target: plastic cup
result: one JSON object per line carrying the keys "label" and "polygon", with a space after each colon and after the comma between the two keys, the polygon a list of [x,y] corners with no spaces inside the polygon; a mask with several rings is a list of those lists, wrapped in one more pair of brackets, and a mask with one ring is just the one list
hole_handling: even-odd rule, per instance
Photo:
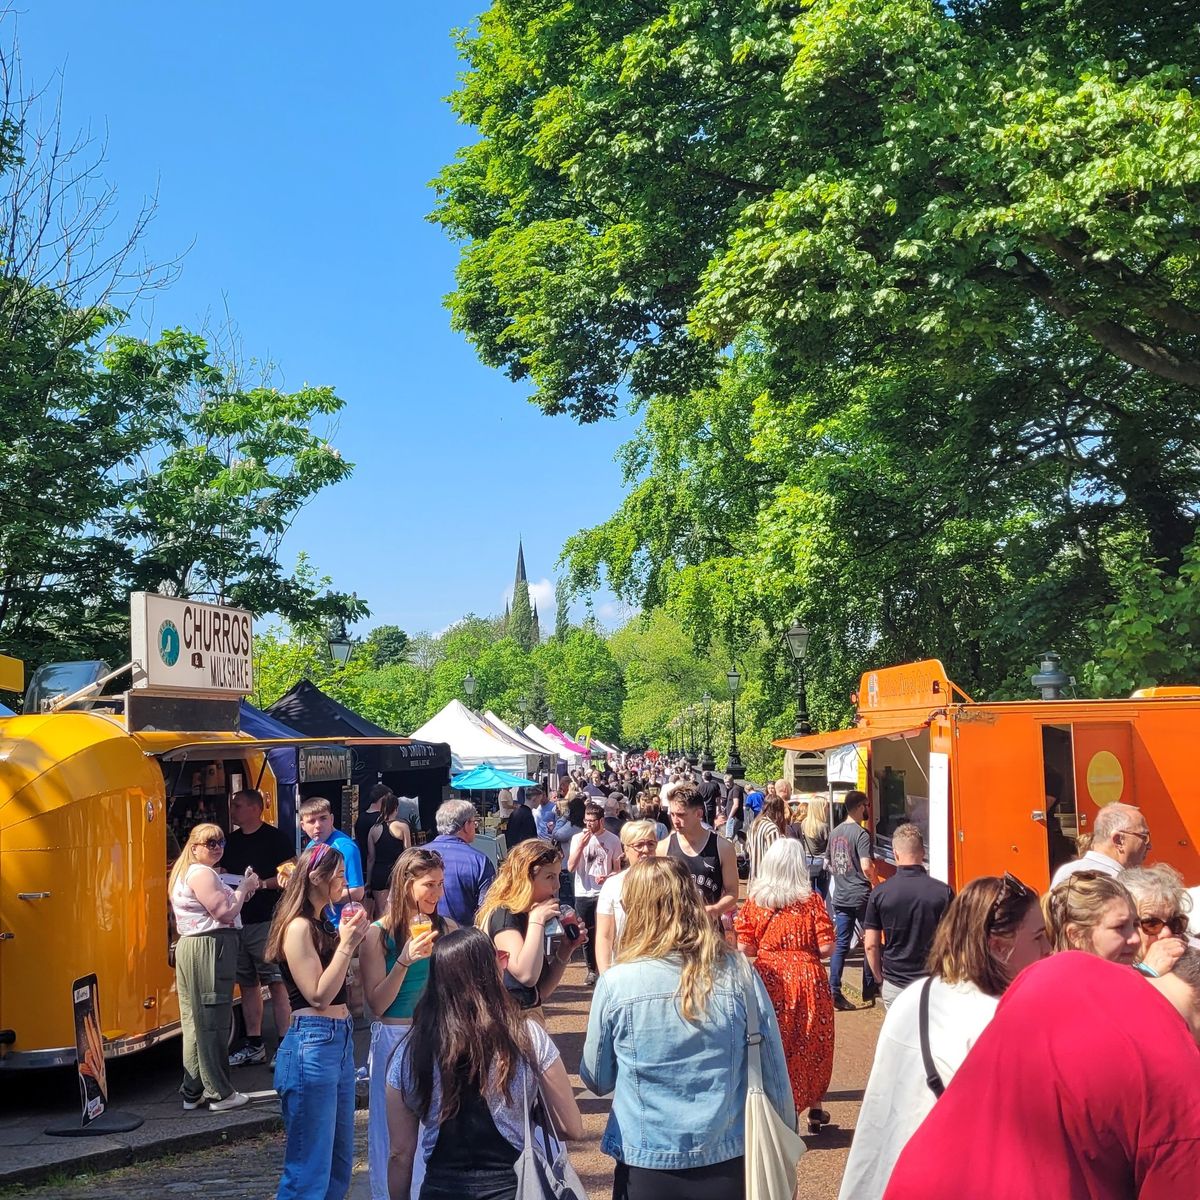
{"label": "plastic cup", "polygon": [[364,911],[362,903],[352,900],[346,903],[342,908],[340,914],[342,920],[356,913]]}
{"label": "plastic cup", "polygon": [[414,939],[423,935],[432,929],[432,920],[430,916],[422,913],[419,913],[411,919],[409,924],[410,938]]}

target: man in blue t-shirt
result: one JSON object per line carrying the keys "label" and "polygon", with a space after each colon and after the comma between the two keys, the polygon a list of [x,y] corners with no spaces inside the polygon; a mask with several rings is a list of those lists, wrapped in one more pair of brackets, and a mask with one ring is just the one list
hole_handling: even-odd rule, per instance
{"label": "man in blue t-shirt", "polygon": [[[304,801],[299,808],[299,825],[311,842],[324,842],[340,852],[344,860],[348,899],[361,902],[365,892],[361,855],[354,839],[334,826],[331,803],[326,799],[319,797]],[[334,924],[340,920],[341,904],[334,906]]]}

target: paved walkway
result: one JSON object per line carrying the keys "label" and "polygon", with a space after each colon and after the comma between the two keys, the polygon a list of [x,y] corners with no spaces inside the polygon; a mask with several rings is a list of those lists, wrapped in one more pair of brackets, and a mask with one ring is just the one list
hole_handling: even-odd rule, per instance
{"label": "paved walkway", "polygon": [[[0,1157],[12,1163],[11,1154],[32,1154],[47,1140],[55,1143],[59,1173],[45,1183],[1,1195],[19,1195],[40,1200],[152,1200],[195,1193],[219,1200],[263,1200],[274,1195],[282,1159],[282,1133],[278,1130],[277,1103],[264,1097],[254,1113],[245,1110],[221,1116],[181,1113],[174,1091],[178,1076],[174,1068],[140,1097],[123,1078],[116,1106],[153,1112],[139,1144],[125,1150],[126,1157],[93,1164],[87,1175],[85,1163],[71,1161],[70,1152],[89,1152],[77,1139],[20,1138],[19,1129],[32,1133],[7,1103],[0,1111]],[[856,1114],[871,1063],[882,1007],[837,1015],[837,1042],[833,1083],[827,1105],[835,1122],[818,1138],[808,1139],[809,1151],[801,1162],[798,1200],[835,1200]],[[609,1103],[584,1091],[576,1073],[586,1029],[590,990],[583,987],[583,966],[573,966],[549,1005],[549,1027],[571,1073],[585,1118],[585,1140],[572,1148],[572,1159],[593,1200],[610,1200],[613,1161],[598,1151]],[[357,1113],[358,1142],[352,1200],[368,1200],[365,1135],[367,1113]],[[115,1170],[99,1170],[138,1155],[161,1153],[174,1144],[172,1155]],[[236,1074],[241,1087],[261,1087],[265,1069],[249,1068]],[[192,1140],[185,1147],[162,1139],[182,1133]],[[35,1116],[32,1120],[38,1134],[46,1120]]]}

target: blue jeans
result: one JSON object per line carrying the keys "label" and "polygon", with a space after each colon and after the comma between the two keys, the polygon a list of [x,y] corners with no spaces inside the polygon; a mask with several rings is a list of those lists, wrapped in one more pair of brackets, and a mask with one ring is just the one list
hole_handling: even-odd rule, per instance
{"label": "blue jeans", "polygon": [[[866,905],[865,900],[860,906],[850,908],[840,907],[835,904],[834,911],[836,930],[836,941],[830,964],[830,985],[832,994],[836,996],[841,994],[843,965],[851,944],[856,923],[862,920],[865,915]],[[863,992],[865,996],[878,986],[874,978],[864,955],[863,966]]]}
{"label": "blue jeans", "polygon": [[350,1187],[353,1165],[355,1086],[353,1018],[295,1016],[278,1050],[274,1080],[280,1099],[286,1134],[284,1168],[275,1200],[344,1200]]}

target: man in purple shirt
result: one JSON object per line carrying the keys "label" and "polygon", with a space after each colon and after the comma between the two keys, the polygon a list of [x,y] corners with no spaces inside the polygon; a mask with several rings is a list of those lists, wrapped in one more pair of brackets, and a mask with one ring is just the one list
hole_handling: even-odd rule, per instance
{"label": "man in purple shirt", "polygon": [[495,869],[488,857],[470,845],[476,834],[477,814],[473,803],[463,800],[450,800],[440,805],[436,815],[437,836],[427,846],[441,855],[444,867],[444,893],[438,905],[438,912],[463,927],[471,926],[483,897],[495,876]]}

